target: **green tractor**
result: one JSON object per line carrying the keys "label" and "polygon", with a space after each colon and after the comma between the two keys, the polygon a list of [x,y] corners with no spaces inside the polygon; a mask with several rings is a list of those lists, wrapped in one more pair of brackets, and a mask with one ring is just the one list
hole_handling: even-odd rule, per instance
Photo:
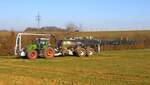
{"label": "green tractor", "polygon": [[30,44],[29,44],[25,50],[26,55],[28,59],[35,59],[39,56],[42,56],[48,59],[54,57],[55,52],[53,48],[51,46],[50,48],[50,43],[48,42],[49,40],[45,38],[39,38],[37,39]]}
{"label": "green tractor", "polygon": [[[40,57],[44,57],[48,59],[52,58],[53,56],[54,58],[55,53],[54,49],[53,49],[50,41],[51,41],[50,39],[52,35],[48,34],[40,34],[24,33],[18,33],[17,37],[16,38],[15,53],[16,56],[18,56],[30,59],[35,59],[39,57],[40,55]],[[28,45],[24,48],[22,46],[22,36],[39,36],[48,37],[46,38],[38,38]]]}

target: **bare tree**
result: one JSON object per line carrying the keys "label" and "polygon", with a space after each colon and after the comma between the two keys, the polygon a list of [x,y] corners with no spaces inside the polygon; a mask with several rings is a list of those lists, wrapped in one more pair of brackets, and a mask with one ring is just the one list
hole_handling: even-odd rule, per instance
{"label": "bare tree", "polygon": [[78,27],[79,26],[77,26],[73,23],[69,23],[68,25],[67,23],[66,30],[69,32],[76,32]]}

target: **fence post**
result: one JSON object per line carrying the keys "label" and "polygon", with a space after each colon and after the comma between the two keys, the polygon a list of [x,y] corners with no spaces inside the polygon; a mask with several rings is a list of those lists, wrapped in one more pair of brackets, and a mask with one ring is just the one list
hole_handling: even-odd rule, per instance
{"label": "fence post", "polygon": [[101,46],[102,45],[98,44],[98,53],[102,52],[101,51]]}

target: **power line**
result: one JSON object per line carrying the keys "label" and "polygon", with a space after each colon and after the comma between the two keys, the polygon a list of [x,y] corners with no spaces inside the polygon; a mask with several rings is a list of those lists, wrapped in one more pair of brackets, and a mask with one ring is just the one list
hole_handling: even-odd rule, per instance
{"label": "power line", "polygon": [[40,23],[41,21],[41,17],[39,11],[36,17],[37,23],[37,27],[40,28],[41,23]]}

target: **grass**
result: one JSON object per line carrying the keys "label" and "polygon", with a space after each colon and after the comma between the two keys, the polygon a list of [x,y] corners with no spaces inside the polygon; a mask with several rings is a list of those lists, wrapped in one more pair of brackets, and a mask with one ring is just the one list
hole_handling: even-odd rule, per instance
{"label": "grass", "polygon": [[1,56],[0,59],[0,85],[52,85],[150,85],[150,49],[140,49],[142,50],[137,50],[117,51],[109,51],[103,52],[92,57],[83,57],[85,58],[77,57],[57,57],[49,60],[43,59],[44,58],[34,60],[20,59],[16,59],[15,57],[11,56]]}

